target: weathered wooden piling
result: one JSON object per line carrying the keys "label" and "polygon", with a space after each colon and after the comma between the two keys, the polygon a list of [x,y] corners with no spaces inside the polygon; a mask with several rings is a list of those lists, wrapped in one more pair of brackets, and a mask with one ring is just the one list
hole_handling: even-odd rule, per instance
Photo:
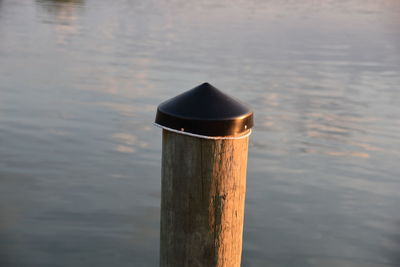
{"label": "weathered wooden piling", "polygon": [[248,146],[248,139],[253,123],[253,114],[247,107],[223,93],[209,84],[205,83],[161,104],[158,108],[155,123],[163,129],[161,209],[160,267],[239,267],[241,260],[242,242]]}

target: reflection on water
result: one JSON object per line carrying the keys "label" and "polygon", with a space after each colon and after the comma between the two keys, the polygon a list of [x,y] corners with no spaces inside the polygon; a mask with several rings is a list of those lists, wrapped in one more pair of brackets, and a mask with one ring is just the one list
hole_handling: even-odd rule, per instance
{"label": "reflection on water", "polygon": [[120,152],[127,153],[132,153],[136,151],[134,146],[138,146],[142,148],[146,148],[148,145],[147,143],[142,141],[138,141],[137,137],[131,134],[127,133],[116,133],[112,135],[113,136],[111,137],[119,143],[116,147],[115,150]]}
{"label": "reflection on water", "polygon": [[342,1],[217,1],[140,1],[68,0],[0,1],[0,266],[158,266],[161,137],[159,129],[151,126],[157,105],[165,99],[202,82],[207,81],[250,104],[255,111],[256,125],[250,145],[243,256],[243,266],[398,266],[400,262],[399,224],[400,156],[399,84],[400,80],[400,3],[395,0],[373,1],[350,0]]}
{"label": "reflection on water", "polygon": [[38,6],[43,9],[47,11],[49,16],[41,15],[41,22],[45,23],[56,24],[55,29],[58,33],[57,44],[63,44],[68,45],[68,38],[70,35],[77,34],[78,32],[77,16],[84,4],[84,0],[37,0]]}
{"label": "reflection on water", "polygon": [[85,2],[84,0],[36,0],[38,6],[45,9],[47,11],[51,14],[60,19],[64,19],[68,17],[71,17],[73,13],[77,12],[77,10],[83,6]]}
{"label": "reflection on water", "polygon": [[48,15],[52,15],[52,18],[46,17],[48,18],[41,21],[47,23],[53,23],[66,26],[70,25],[75,23],[77,19],[77,13],[80,12],[84,4],[84,0],[37,0],[38,6],[48,12]]}

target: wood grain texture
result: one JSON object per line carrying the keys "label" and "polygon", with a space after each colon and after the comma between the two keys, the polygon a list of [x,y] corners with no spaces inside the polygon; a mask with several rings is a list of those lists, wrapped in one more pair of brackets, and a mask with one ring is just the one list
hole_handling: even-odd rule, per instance
{"label": "wood grain texture", "polygon": [[174,133],[163,130],[162,178],[160,267],[239,267],[241,260],[245,194],[246,186],[246,174],[248,147],[248,137],[237,140],[207,140]]}

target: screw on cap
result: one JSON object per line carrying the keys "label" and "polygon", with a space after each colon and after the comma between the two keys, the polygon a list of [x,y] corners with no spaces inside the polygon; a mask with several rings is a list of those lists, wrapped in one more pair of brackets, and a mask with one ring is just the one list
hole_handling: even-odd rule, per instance
{"label": "screw on cap", "polygon": [[227,95],[208,83],[204,83],[196,87],[164,102],[158,106],[155,123],[168,128],[195,134],[209,136],[239,136],[248,132],[253,126],[253,112],[247,107],[238,101]]}

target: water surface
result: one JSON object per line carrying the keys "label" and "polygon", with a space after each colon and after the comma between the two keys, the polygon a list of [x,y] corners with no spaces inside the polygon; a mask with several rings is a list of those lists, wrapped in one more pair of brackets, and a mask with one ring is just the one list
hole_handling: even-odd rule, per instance
{"label": "water surface", "polygon": [[400,91],[400,4],[398,0],[288,1],[210,1],[152,0],[148,1],[62,0],[0,0],[0,266],[158,266],[161,131],[151,125],[158,104],[166,99],[206,81],[250,104],[255,112],[256,126],[251,137],[242,266],[400,266]]}

